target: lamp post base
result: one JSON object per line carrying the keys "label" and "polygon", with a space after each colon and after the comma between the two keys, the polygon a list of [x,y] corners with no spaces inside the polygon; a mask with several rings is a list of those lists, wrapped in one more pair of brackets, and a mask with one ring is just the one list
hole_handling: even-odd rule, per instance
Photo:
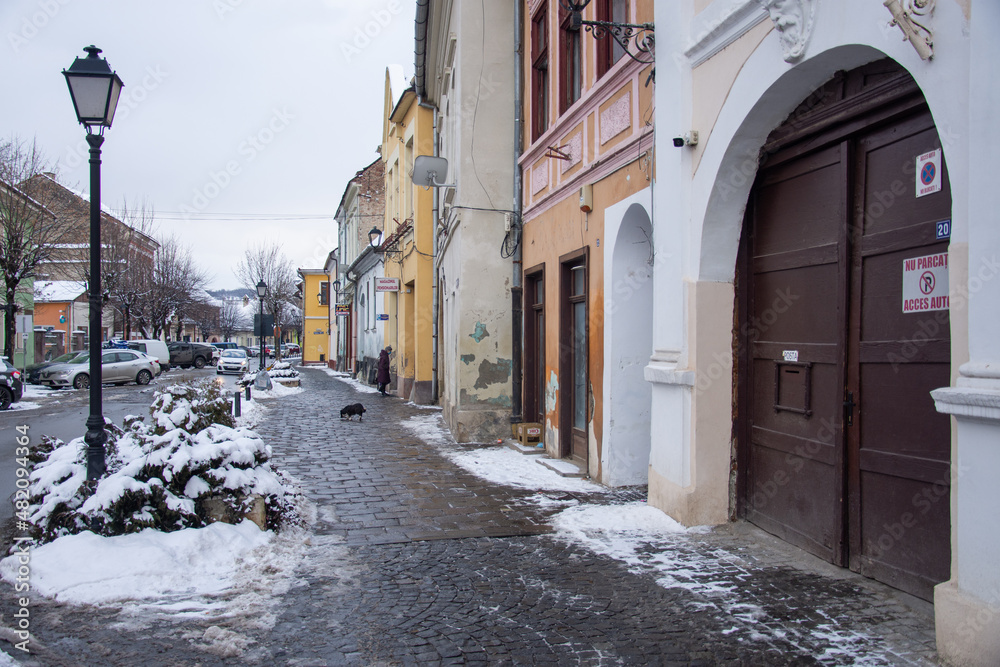
{"label": "lamp post base", "polygon": [[105,452],[104,446],[108,436],[104,428],[103,417],[92,415],[87,420],[86,424],[88,429],[84,437],[84,441],[87,445],[87,480],[96,480],[103,476],[106,471]]}

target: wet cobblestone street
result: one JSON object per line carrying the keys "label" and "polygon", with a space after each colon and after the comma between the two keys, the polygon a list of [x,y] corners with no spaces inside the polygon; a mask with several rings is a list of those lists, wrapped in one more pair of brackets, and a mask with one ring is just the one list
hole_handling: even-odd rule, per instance
{"label": "wet cobblestone street", "polygon": [[[79,607],[38,600],[32,607],[36,653],[24,663],[42,665],[435,665],[443,664],[583,665],[925,665],[936,664],[931,606],[804,555],[742,522],[705,532],[682,533],[651,542],[627,564],[555,533],[550,519],[568,505],[620,503],[636,494],[628,491],[564,494],[562,503],[539,503],[535,491],[490,483],[456,466],[441,450],[497,446],[424,442],[410,426],[435,422],[441,413],[359,390],[317,369],[302,369],[302,393],[268,401],[270,412],[256,430],[274,449],[274,464],[299,481],[312,516],[293,574],[267,594],[247,592],[220,614],[156,613],[133,608]],[[361,401],[368,410],[362,422],[339,420],[340,407]],[[5,620],[14,608],[10,593],[0,600]]]}

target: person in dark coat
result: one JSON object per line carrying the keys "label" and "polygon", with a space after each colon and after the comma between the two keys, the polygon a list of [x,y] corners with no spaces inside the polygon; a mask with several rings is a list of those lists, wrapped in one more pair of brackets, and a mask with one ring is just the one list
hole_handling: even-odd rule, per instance
{"label": "person in dark coat", "polygon": [[392,350],[391,346],[388,346],[380,352],[378,363],[377,378],[378,388],[383,396],[387,395],[386,389],[390,381],[390,354]]}

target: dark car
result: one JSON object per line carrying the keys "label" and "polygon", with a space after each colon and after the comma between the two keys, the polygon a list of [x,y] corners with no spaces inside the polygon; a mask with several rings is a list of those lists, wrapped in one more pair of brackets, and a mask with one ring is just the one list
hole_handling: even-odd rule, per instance
{"label": "dark car", "polygon": [[20,400],[23,393],[23,385],[20,371],[5,359],[0,359],[2,366],[0,369],[0,410],[5,410],[9,408],[12,403]]}
{"label": "dark car", "polygon": [[168,344],[171,366],[178,366],[186,370],[191,366],[200,369],[212,362],[213,358],[213,353],[217,352],[217,348],[207,344],[183,342],[175,342]]}
{"label": "dark car", "polygon": [[88,352],[85,350],[77,350],[79,351],[69,352],[51,360],[27,366],[25,370],[25,375],[24,380],[31,384],[39,384],[41,371],[57,363],[66,363],[80,355]]}

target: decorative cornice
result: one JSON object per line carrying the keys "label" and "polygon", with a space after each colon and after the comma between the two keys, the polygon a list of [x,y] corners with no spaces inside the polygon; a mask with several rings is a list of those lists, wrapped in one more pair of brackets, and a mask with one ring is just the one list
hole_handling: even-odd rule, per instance
{"label": "decorative cornice", "polygon": [[760,5],[758,0],[738,0],[727,7],[721,7],[722,3],[715,3],[695,17],[691,24],[691,32],[694,36],[684,54],[689,61],[692,68],[697,67],[730,45],[768,17],[767,11]]}
{"label": "decorative cornice", "polygon": [[642,158],[645,152],[652,149],[654,136],[651,130],[617,146],[612,152],[604,155],[598,160],[573,175],[571,179],[564,181],[534,202],[524,206],[523,219],[525,223],[529,222],[573,194],[584,184],[597,182],[618,170]]}
{"label": "decorative cornice", "polygon": [[930,392],[939,412],[962,418],[994,422],[1000,422],[1000,367],[996,364],[971,362],[963,365],[959,368],[960,375],[956,382],[956,386],[937,389]]}

